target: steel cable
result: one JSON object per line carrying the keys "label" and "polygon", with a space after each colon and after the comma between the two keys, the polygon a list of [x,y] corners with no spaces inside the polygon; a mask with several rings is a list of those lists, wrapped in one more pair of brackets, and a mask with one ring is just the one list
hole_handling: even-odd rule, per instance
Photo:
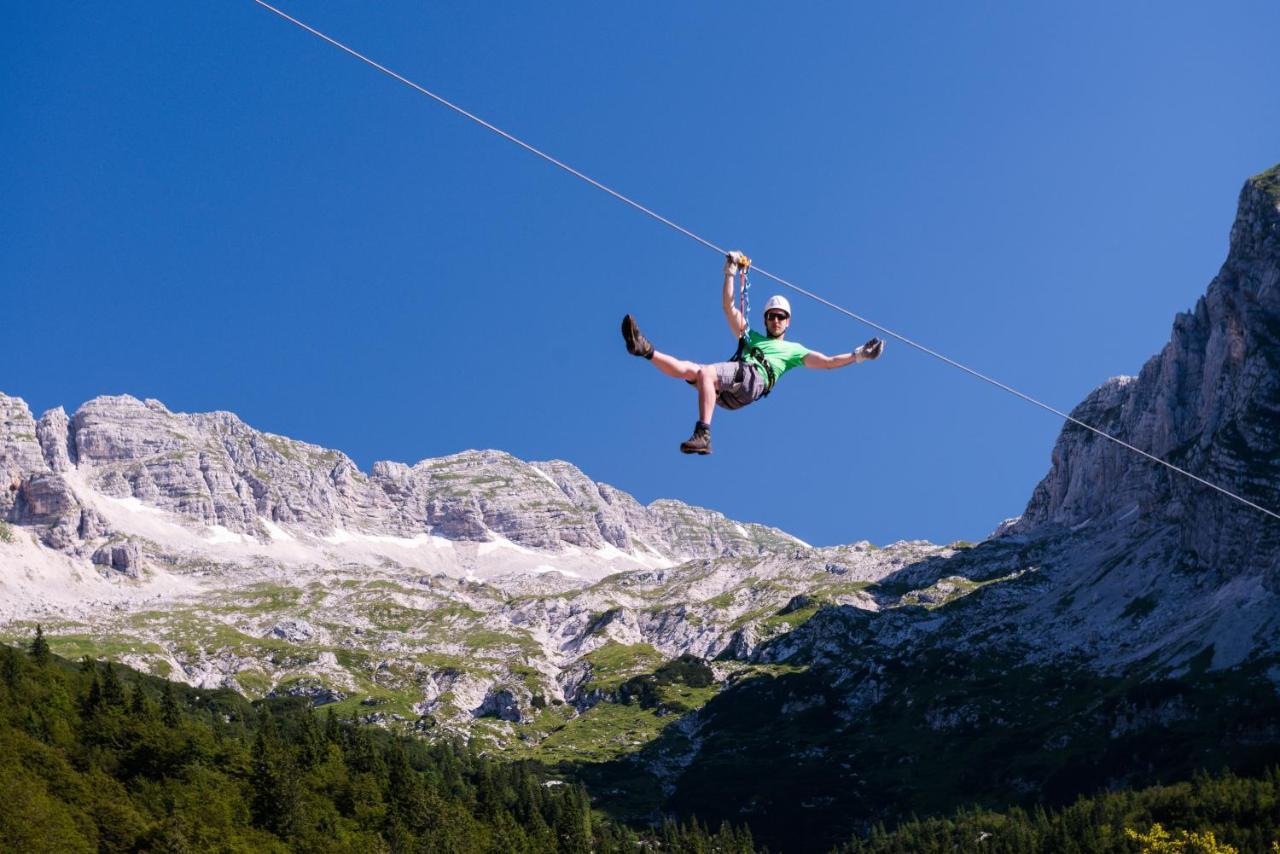
{"label": "steel cable", "polygon": [[[752,263],[753,271],[783,286],[877,330],[909,346],[1087,430],[1137,454],[1280,521],[1280,514],[1266,508],[1135,446],[1016,389],[946,356],[895,331],[834,303]],[[444,106],[639,211],[722,255],[728,254],[723,248],[494,125],[262,0],[252,0],[258,5]]]}

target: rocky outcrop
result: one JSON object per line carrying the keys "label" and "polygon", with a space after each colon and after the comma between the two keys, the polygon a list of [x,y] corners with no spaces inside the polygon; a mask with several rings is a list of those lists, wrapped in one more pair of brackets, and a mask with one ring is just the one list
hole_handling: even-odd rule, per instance
{"label": "rocky outcrop", "polygon": [[49,411],[36,423],[21,399],[0,396],[0,473],[5,477],[0,512],[12,521],[43,528],[46,543],[70,550],[81,540],[105,534],[103,521],[78,503],[66,477],[73,475],[105,495],[138,502],[265,542],[270,536],[262,521],[321,537],[344,533],[411,538],[425,533],[455,541],[481,543],[504,539],[524,548],[545,551],[623,552],[667,560],[725,554],[757,555],[799,544],[784,533],[763,526],[737,523],[715,512],[664,500],[645,508],[627,494],[591,479],[564,461],[528,463],[500,451],[470,451],[414,464],[379,461],[365,474],[343,453],[252,429],[231,413],[174,414],[158,401],[122,396],[99,397],[85,404],[69,419],[61,408]]}
{"label": "rocky outcrop", "polygon": [[267,696],[272,697],[290,696],[308,698],[313,706],[317,707],[343,701],[349,696],[344,692],[316,683],[296,682],[284,688],[271,690]]}
{"label": "rocky outcrop", "polygon": [[46,463],[52,472],[59,474],[69,471],[73,466],[72,457],[73,449],[69,418],[60,406],[45,413],[36,425],[37,437]]}
{"label": "rocky outcrop", "polygon": [[135,579],[139,577],[141,570],[142,555],[141,550],[136,543],[126,541],[124,542],[111,542],[100,547],[92,554],[92,562],[121,573]]}
{"label": "rocky outcrop", "polygon": [[320,640],[327,639],[311,623],[305,620],[296,618],[290,618],[281,621],[272,626],[267,637],[279,638],[293,644],[305,643],[317,638],[317,634],[321,634]]}
{"label": "rocky outcrop", "polygon": [[26,403],[22,399],[0,394],[0,518],[9,518],[17,502],[24,481],[34,475],[46,473],[49,469],[43,457],[36,433],[36,424]]}
{"label": "rocky outcrop", "polygon": [[518,697],[516,691],[510,688],[498,688],[488,692],[480,706],[475,709],[473,713],[476,718],[493,717],[507,722],[519,723],[527,721],[529,717],[526,711],[529,699]]}
{"label": "rocky outcrop", "polygon": [[[1271,510],[1280,509],[1280,193],[1277,189],[1279,166],[1248,181],[1241,192],[1227,260],[1194,309],[1175,318],[1170,343],[1133,378],[1117,378],[1103,385],[1074,410],[1073,416]],[[1014,533],[1031,534],[1051,528],[1101,527],[1124,518],[1136,519],[1145,537],[1175,525],[1180,546],[1204,566],[1273,567],[1280,556],[1280,523],[1075,425],[1067,425],[1053,450],[1051,470],[1035,491]]]}

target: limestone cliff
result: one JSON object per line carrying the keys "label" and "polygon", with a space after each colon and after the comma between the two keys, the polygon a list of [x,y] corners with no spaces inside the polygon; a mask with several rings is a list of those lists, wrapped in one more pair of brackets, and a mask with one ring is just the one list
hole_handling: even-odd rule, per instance
{"label": "limestone cliff", "polygon": [[[1103,385],[1076,408],[1072,415],[1271,510],[1280,509],[1280,170],[1279,166],[1250,179],[1242,189],[1226,262],[1194,309],[1175,318],[1170,342],[1132,378],[1117,378]],[[1182,548],[1205,565],[1230,566],[1236,571],[1273,567],[1280,556],[1280,523],[1138,456],[1078,426],[1067,425],[1053,450],[1051,470],[1036,489],[1015,531],[1032,534],[1050,527],[1102,526],[1129,513],[1144,521],[1132,534],[1138,537],[1175,524]]]}

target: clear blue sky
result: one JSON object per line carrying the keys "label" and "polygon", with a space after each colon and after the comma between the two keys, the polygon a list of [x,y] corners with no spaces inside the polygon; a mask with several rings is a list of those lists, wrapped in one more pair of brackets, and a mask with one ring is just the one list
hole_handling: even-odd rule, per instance
{"label": "clear blue sky", "polygon": [[[713,457],[688,459],[675,450],[696,419],[692,391],[624,353],[617,326],[629,310],[660,348],[701,362],[722,359],[734,346],[719,308],[719,258],[243,0],[86,2],[10,4],[0,36],[0,289],[4,310],[0,388],[41,410],[112,392],[159,398],[176,411],[234,410],[253,426],[347,451],[365,469],[378,458],[411,461],[470,448],[501,448],[526,459],[562,458],[645,501],[670,496],[783,528],[811,542],[977,539],[1020,510],[1045,470],[1060,424],[1049,415],[892,341],[880,363],[833,372],[795,371],[762,404],[715,419]],[[1111,375],[1133,373],[1166,342],[1174,313],[1191,308],[1223,260],[1237,193],[1245,178],[1280,161],[1280,4],[1270,1],[1212,3],[599,3],[501,4],[279,0],[284,9],[721,244],[743,248],[765,267],[1064,409]],[[794,294],[793,338],[827,353],[847,351],[872,331]],[[757,280],[756,306],[774,289]]]}

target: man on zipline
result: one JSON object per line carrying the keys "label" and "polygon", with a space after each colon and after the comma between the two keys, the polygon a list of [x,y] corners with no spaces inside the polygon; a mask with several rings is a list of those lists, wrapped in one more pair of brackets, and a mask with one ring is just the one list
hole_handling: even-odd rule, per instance
{"label": "man on zipline", "polygon": [[849,353],[830,357],[808,349],[801,344],[784,340],[790,322],[791,312],[788,299],[777,295],[770,297],[764,308],[765,336],[750,328],[742,310],[734,305],[735,278],[739,272],[746,273],[750,260],[736,250],[726,256],[722,299],[723,309],[731,329],[739,341],[738,351],[731,361],[705,365],[682,360],[656,350],[640,331],[630,313],[623,318],[622,333],[629,353],[650,360],[663,374],[684,380],[698,388],[699,417],[692,436],[679,446],[685,454],[711,454],[710,425],[714,404],[732,410],[745,406],[766,395],[785,372],[801,365],[811,368],[830,369],[877,358],[883,350],[884,342],[875,337]]}

